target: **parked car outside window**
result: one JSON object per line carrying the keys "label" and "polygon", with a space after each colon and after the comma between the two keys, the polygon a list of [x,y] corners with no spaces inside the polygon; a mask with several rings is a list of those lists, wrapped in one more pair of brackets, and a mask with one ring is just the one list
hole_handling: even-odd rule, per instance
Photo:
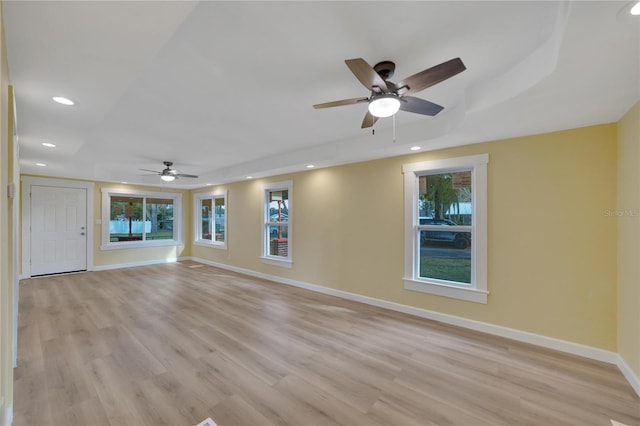
{"label": "parked car outside window", "polygon": [[[421,244],[424,245],[428,242],[434,242],[451,243],[456,249],[465,249],[470,246],[471,238],[471,233],[466,232],[439,230],[421,230],[420,235]],[[446,227],[449,226],[457,226],[456,222],[446,219],[435,219],[426,217],[419,218],[419,225],[434,225]]]}

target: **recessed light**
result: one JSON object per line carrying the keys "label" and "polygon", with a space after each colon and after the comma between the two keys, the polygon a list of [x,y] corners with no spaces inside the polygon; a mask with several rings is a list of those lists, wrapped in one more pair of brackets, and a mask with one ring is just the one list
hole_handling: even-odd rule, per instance
{"label": "recessed light", "polygon": [[251,179],[254,177],[250,176],[246,176],[246,179]]}
{"label": "recessed light", "polygon": [[56,96],[52,98],[55,102],[56,102],[64,105],[71,106],[75,104],[74,101],[71,100],[65,97]]}
{"label": "recessed light", "polygon": [[419,146],[413,146],[409,149],[412,151],[417,151],[421,149],[421,147]]}
{"label": "recessed light", "polygon": [[128,182],[127,181],[123,181],[120,183],[124,184],[128,184]]}
{"label": "recessed light", "polygon": [[48,165],[44,163],[36,163],[36,166],[45,167]]}
{"label": "recessed light", "polygon": [[47,147],[51,148],[55,148],[56,146],[55,144],[46,142],[42,142],[44,143],[41,143],[41,145]]}
{"label": "recessed light", "polygon": [[640,1],[638,1],[635,5],[631,7],[630,12],[630,14],[635,16],[640,15]]}
{"label": "recessed light", "polygon": [[307,168],[313,168],[316,166],[312,164],[310,164],[305,167]]}

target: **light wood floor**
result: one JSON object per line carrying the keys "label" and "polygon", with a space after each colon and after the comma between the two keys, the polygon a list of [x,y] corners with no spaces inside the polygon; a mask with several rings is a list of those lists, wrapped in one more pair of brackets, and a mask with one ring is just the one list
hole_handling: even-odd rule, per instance
{"label": "light wood floor", "polygon": [[640,425],[640,401],[616,367],[389,311],[188,262],[172,264],[26,280],[20,286],[19,347],[18,366],[15,372],[14,425],[44,426],[195,425],[210,416],[219,426],[246,425],[351,425],[443,425],[611,425],[610,419],[629,425]]}

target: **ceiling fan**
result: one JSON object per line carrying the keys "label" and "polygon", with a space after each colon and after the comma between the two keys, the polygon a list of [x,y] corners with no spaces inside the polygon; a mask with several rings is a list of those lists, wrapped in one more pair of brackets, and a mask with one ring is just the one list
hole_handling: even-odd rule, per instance
{"label": "ceiling fan", "polygon": [[368,102],[368,111],[363,120],[361,128],[373,127],[378,118],[392,116],[399,110],[430,116],[436,116],[445,107],[419,98],[408,95],[418,92],[443,81],[467,69],[460,58],[455,58],[415,74],[397,83],[387,80],[394,74],[395,64],[390,61],[383,61],[372,67],[362,58],[346,59],[345,63],[360,82],[371,91],[370,97],[360,98],[353,98],[313,105],[317,109]]}
{"label": "ceiling fan", "polygon": [[180,177],[191,178],[198,178],[198,176],[188,174],[180,173],[176,170],[171,168],[174,162],[166,161],[162,163],[167,167],[161,171],[157,171],[145,169],[139,169],[143,171],[152,172],[152,174],[159,175],[162,180],[167,182],[171,182]]}

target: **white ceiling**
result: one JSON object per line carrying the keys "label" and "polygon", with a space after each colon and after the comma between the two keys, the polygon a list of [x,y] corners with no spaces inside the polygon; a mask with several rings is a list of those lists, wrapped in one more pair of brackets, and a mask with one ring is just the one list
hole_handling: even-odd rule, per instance
{"label": "white ceiling", "polygon": [[[628,1],[557,2],[553,1],[473,2],[215,2],[161,1],[119,2],[3,1],[3,11],[11,81],[15,88],[22,173],[28,174],[160,185],[158,176],[143,176],[139,168],[162,170],[162,161],[173,161],[180,172],[200,175],[199,179],[181,179],[166,185],[186,188],[303,170],[310,162],[318,167],[404,154],[415,144],[424,150],[617,121],[640,97],[640,18],[627,15]],[[468,70],[415,95],[446,106],[435,118],[400,111],[396,117],[396,139],[393,143],[393,118],[380,119],[372,131],[359,128],[367,106],[363,104],[316,110],[312,104],[370,95],[346,67],[344,59],[362,57],[372,65],[385,59],[396,62],[395,82],[457,56],[463,60]],[[50,100],[58,94],[76,100],[76,106],[64,107]],[[55,143],[57,148],[44,148],[42,142]]]}

